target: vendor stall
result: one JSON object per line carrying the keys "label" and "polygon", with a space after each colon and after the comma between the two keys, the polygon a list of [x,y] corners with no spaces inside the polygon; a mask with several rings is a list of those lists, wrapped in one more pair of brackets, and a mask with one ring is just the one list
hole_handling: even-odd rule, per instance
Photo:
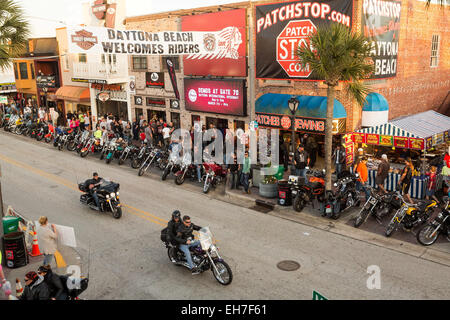
{"label": "vendor stall", "polygon": [[[446,150],[446,142],[450,140],[449,136],[450,130],[450,118],[434,111],[430,110],[425,112],[393,120],[389,122],[376,126],[363,129],[352,133],[352,140],[355,146],[346,148],[348,153],[359,148],[364,148],[364,153],[369,159],[368,163],[369,175],[369,184],[374,187],[376,174],[380,160],[381,154],[387,154],[391,166],[391,170],[388,177],[385,182],[385,188],[390,191],[394,190],[400,178],[400,173],[404,166],[404,160],[407,156],[412,158],[416,169],[413,176],[410,189],[410,196],[416,198],[422,199],[424,197],[427,178],[425,174],[426,163],[429,159],[443,154]],[[353,154],[347,154],[347,158],[353,160]]]}

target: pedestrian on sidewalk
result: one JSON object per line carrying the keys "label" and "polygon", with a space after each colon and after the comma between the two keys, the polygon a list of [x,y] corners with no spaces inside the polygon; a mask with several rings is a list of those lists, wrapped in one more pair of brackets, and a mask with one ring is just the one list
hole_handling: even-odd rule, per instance
{"label": "pedestrian on sidewalk", "polygon": [[336,148],[332,156],[335,166],[335,172],[338,177],[340,176],[338,175],[342,172],[342,168],[345,160],[345,154],[343,150],[341,149],[341,145],[339,144],[337,144]]}
{"label": "pedestrian on sidewalk", "polygon": [[43,265],[49,265],[53,261],[55,252],[57,251],[57,234],[55,226],[53,224],[51,225],[48,224],[48,218],[45,216],[41,216],[39,219],[40,226],[37,229],[37,234],[40,251],[43,253],[44,257]]}
{"label": "pedestrian on sidewalk", "polygon": [[376,181],[376,184],[380,190],[384,193],[386,193],[384,186],[385,181],[388,176],[390,168],[389,162],[386,154],[382,154],[381,158],[381,162],[379,166],[378,165],[378,169],[375,181]]}
{"label": "pedestrian on sidewalk", "polygon": [[295,169],[297,177],[298,176],[302,176],[305,180],[306,182],[306,171],[307,171],[306,167],[309,166],[310,158],[308,153],[304,150],[304,146],[300,144],[297,149],[294,156],[294,162],[296,170]]}
{"label": "pedestrian on sidewalk", "polygon": [[237,186],[238,180],[238,172],[239,166],[237,163],[237,161],[235,153],[232,153],[232,160],[231,158],[232,163],[228,164],[228,170],[230,178],[231,183],[230,185],[230,189],[238,189],[238,184]]}
{"label": "pedestrian on sidewalk", "polygon": [[44,277],[39,275],[35,271],[31,271],[26,274],[24,279],[25,283],[25,287],[23,292],[19,299],[20,300],[50,300],[49,290],[47,285],[44,281]]}
{"label": "pedestrian on sidewalk", "polygon": [[367,187],[368,187],[368,176],[367,159],[365,156],[358,165],[356,169],[356,173],[357,172],[359,176],[357,181],[356,182],[356,190],[359,191],[363,190],[365,194],[366,198],[365,197],[366,202],[369,198],[370,194]]}
{"label": "pedestrian on sidewalk", "polygon": [[400,181],[399,179],[398,185],[399,185],[403,195],[407,200],[410,204],[412,201],[409,194],[409,190],[412,178],[412,174],[414,169],[411,158],[409,157],[405,159],[405,166],[402,171]]}
{"label": "pedestrian on sidewalk", "polygon": [[437,167],[435,166],[431,166],[431,170],[429,170],[426,174],[429,178],[427,185],[426,194],[426,199],[429,200],[431,196],[438,204],[439,202],[439,201],[435,195],[436,187],[437,183]]}
{"label": "pedestrian on sidewalk", "polygon": [[251,161],[249,157],[248,151],[245,151],[244,163],[241,165],[239,165],[239,168],[242,168],[241,181],[241,183],[244,187],[244,193],[250,194],[251,192],[249,188],[249,179],[250,175]]}

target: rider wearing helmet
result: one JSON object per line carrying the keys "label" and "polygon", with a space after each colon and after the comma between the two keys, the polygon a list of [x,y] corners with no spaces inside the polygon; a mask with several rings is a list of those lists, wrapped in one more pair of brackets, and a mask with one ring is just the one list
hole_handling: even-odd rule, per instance
{"label": "rider wearing helmet", "polygon": [[178,228],[181,223],[181,214],[179,210],[175,210],[172,214],[172,219],[168,222],[167,231],[167,235],[168,241],[170,241],[173,245],[177,245],[178,244],[176,240],[175,239],[177,231]]}

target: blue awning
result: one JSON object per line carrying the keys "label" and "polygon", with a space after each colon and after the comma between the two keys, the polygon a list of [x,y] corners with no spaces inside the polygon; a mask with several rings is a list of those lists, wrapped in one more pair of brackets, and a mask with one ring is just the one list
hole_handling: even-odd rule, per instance
{"label": "blue awning", "polygon": [[363,107],[362,111],[388,111],[389,109],[388,103],[384,96],[378,93],[369,93],[366,98],[366,102]]}
{"label": "blue awning", "polygon": [[[289,99],[294,95],[269,93],[263,95],[257,99],[255,106],[255,112],[258,113],[285,115],[291,115],[288,104]],[[327,101],[327,97],[323,96],[295,96],[299,101],[299,105],[295,115],[301,117],[325,119],[326,117]],[[343,105],[336,99],[334,101],[334,106],[333,119],[347,118],[347,114]]]}

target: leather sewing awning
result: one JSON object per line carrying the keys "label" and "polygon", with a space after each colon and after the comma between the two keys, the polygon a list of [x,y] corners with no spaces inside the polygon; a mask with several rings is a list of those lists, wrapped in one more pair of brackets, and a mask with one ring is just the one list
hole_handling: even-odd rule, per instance
{"label": "leather sewing awning", "polygon": [[59,88],[56,92],[56,97],[57,99],[74,101],[77,102],[89,102],[90,100],[90,92],[89,88],[85,87],[69,86],[64,86]]}

